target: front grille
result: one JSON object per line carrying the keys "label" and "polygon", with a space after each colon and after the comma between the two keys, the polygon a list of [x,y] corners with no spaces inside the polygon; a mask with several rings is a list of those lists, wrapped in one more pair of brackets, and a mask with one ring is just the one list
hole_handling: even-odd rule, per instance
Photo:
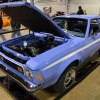
{"label": "front grille", "polygon": [[17,57],[10,53],[5,53],[5,55],[21,63],[24,64],[26,63],[26,60],[23,60]]}
{"label": "front grille", "polygon": [[24,64],[28,61],[27,60],[23,60],[17,57],[12,54],[5,51],[1,48],[0,47],[0,52],[1,52],[10,58],[14,59],[14,60],[19,62],[23,64]]}
{"label": "front grille", "polygon": [[[3,60],[6,64],[20,72],[24,74],[23,68],[18,65],[15,64],[4,58],[3,59]],[[19,68],[23,71],[19,71],[18,69]]]}

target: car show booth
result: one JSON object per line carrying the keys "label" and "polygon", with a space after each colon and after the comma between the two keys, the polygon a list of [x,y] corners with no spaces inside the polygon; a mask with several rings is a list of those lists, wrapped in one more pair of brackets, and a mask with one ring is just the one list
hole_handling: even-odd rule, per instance
{"label": "car show booth", "polygon": [[[61,0],[49,0],[51,1],[43,0],[26,0],[19,2],[20,1],[15,2],[11,1],[4,1],[7,3],[1,3],[0,8],[9,18],[13,18],[17,20],[22,25],[20,30],[22,35],[14,38],[8,38],[12,33],[19,30],[12,31],[10,24],[2,28],[3,33],[7,37],[7,41],[0,41],[0,91],[5,90],[4,94],[0,94],[0,99],[5,100],[5,98],[1,95],[5,95],[5,91],[11,96],[12,100],[52,100],[85,100],[87,97],[87,100],[100,100],[100,86],[99,87],[100,79],[100,66],[99,68],[100,62],[100,17],[96,11],[95,15],[70,15],[69,12],[73,13],[75,9],[74,8],[78,2],[76,2],[69,0],[65,1]],[[66,12],[62,14],[64,15],[59,15],[55,16],[51,19],[49,14],[53,14],[57,11]],[[80,1],[83,5],[85,3]],[[55,10],[54,8],[55,5]]]}

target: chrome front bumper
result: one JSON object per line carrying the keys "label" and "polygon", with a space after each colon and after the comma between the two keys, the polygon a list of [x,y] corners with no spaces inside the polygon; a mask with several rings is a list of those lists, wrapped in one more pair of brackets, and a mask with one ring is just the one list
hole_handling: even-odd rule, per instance
{"label": "chrome front bumper", "polygon": [[34,85],[30,83],[25,79],[24,79],[16,74],[16,73],[13,72],[4,66],[5,65],[0,64],[0,70],[1,70],[6,74],[8,75],[13,79],[20,85],[29,92],[33,92],[42,88],[42,85],[41,84],[37,86],[38,85]]}

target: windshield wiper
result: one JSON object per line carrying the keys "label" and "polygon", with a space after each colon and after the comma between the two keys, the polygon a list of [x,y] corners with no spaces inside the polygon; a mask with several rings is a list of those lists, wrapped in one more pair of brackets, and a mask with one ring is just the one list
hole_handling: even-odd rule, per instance
{"label": "windshield wiper", "polygon": [[75,37],[75,35],[70,34],[66,32],[66,35],[67,33],[70,37],[71,36]]}
{"label": "windshield wiper", "polygon": [[64,31],[67,35],[75,37],[76,36],[68,33],[67,34],[67,30],[63,29]]}

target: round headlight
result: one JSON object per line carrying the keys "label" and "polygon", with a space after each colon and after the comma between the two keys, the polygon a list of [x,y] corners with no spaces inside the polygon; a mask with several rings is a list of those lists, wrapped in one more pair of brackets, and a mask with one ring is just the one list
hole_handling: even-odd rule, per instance
{"label": "round headlight", "polygon": [[33,75],[31,71],[27,69],[26,68],[26,73],[25,73],[27,77],[31,80],[33,80]]}

